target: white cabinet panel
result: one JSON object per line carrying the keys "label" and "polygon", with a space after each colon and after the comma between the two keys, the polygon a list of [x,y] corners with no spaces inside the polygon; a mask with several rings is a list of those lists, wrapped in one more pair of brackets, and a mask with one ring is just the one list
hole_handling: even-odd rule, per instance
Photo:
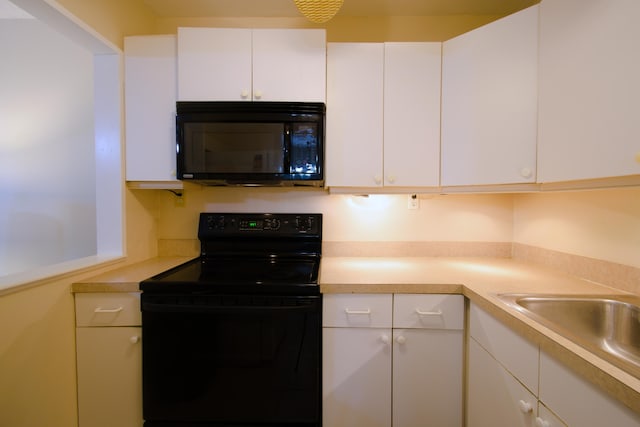
{"label": "white cabinet panel", "polygon": [[380,427],[391,427],[391,329],[365,328],[323,328],[323,427],[348,427],[357,426]]}
{"label": "white cabinet panel", "polygon": [[330,43],[328,47],[327,74],[327,186],[339,187],[434,187],[439,185],[440,155],[440,113],[441,43]]}
{"label": "white cabinet panel", "polygon": [[383,156],[384,186],[438,186],[440,171],[440,120],[442,43],[384,43],[384,151]]}
{"label": "white cabinet panel", "polygon": [[323,326],[328,327],[374,327],[391,328],[392,324],[392,312],[393,306],[391,294],[327,294],[323,296]]}
{"label": "white cabinet panel", "polygon": [[629,409],[568,369],[546,353],[541,352],[540,361],[540,401],[549,407],[570,426],[591,427],[609,426],[622,427],[635,427],[640,426],[640,416]]}
{"label": "white cabinet panel", "polygon": [[566,427],[568,426],[543,404],[540,402],[538,402],[538,414],[536,418],[536,427]]}
{"label": "white cabinet panel", "polygon": [[[327,427],[354,426],[382,426],[407,427],[422,426],[425,422],[442,427],[458,427],[462,426],[463,368],[463,297],[459,295],[377,294],[328,294],[324,296],[323,331],[323,425]],[[422,310],[442,310],[436,317],[440,319],[435,325],[431,320],[425,324],[413,317],[416,307]],[[407,328],[391,328],[393,304],[393,320],[398,319],[398,324],[405,324]],[[358,314],[348,315],[344,311],[352,311]]]}
{"label": "white cabinet panel", "polygon": [[493,427],[497,426],[520,427],[534,427],[535,411],[537,404],[537,398],[521,384],[506,370],[483,348],[473,339],[469,339],[468,346],[468,372],[467,427]]}
{"label": "white cabinet panel", "polygon": [[473,338],[499,361],[509,371],[537,396],[538,392],[538,362],[539,352],[538,347],[517,334],[477,306],[472,303],[469,315],[469,334]]}
{"label": "white cabinet panel", "polygon": [[266,101],[292,101],[325,102],[326,96],[326,37],[325,30],[267,29],[253,29],[253,83],[254,99]]}
{"label": "white cabinet panel", "polygon": [[178,100],[183,101],[224,100],[250,100],[252,88],[252,34],[250,29],[218,28],[178,28]]}
{"label": "white cabinet panel", "polygon": [[290,101],[325,102],[326,50],[326,32],[322,29],[251,29],[226,28],[178,28],[178,96],[181,101]]}
{"label": "white cabinet panel", "polygon": [[383,155],[383,77],[384,45],[379,43],[329,43],[327,49],[327,89],[326,140],[326,186],[363,187],[382,186],[383,173],[381,160]]}
{"label": "white cabinet panel", "polygon": [[393,360],[393,427],[413,427],[427,425],[442,427],[462,427],[462,406],[463,338],[461,330],[403,329],[394,329]]}
{"label": "white cabinet panel", "polygon": [[176,37],[171,35],[143,36],[126,37],[124,41],[125,92],[126,136],[126,180],[131,181],[167,181],[176,180],[176,134],[175,130],[176,86]]}
{"label": "white cabinet panel", "polygon": [[536,177],[538,21],[538,6],[533,6],[445,42],[443,46],[442,129],[442,171],[441,182],[442,186],[518,183],[534,182]]}
{"label": "white cabinet panel", "polygon": [[140,341],[141,327],[123,327],[87,328],[76,328],[77,353],[79,427],[140,427],[142,423],[142,364],[141,359],[142,351]]}
{"label": "white cabinet panel", "polygon": [[394,309],[393,328],[418,328],[462,330],[464,325],[464,297],[460,295],[418,294],[395,294],[393,299]]}
{"label": "white cabinet panel", "polygon": [[640,2],[633,0],[544,0],[540,6],[540,103],[538,164],[539,182],[560,181],[620,176],[640,173],[640,126],[638,118],[638,100],[640,96],[640,50],[638,46],[640,31],[636,17],[640,16]]}
{"label": "white cabinet panel", "polygon": [[141,326],[140,298],[140,293],[79,293],[75,295],[76,315],[76,325],[80,327],[85,326],[105,327],[106,326]]}

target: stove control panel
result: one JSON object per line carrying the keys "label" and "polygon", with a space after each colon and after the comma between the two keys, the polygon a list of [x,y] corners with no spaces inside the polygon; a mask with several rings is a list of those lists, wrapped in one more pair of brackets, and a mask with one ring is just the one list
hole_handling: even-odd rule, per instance
{"label": "stove control panel", "polygon": [[246,234],[265,234],[281,236],[306,234],[321,235],[322,223],[322,214],[276,214],[210,213],[200,213],[199,238],[205,238],[209,236],[216,236]]}

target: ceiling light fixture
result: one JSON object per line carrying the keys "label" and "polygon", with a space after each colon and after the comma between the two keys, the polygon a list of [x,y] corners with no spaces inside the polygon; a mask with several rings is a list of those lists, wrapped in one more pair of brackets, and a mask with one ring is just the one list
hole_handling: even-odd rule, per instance
{"label": "ceiling light fixture", "polygon": [[325,23],[334,17],[341,7],[343,3],[343,0],[294,0],[295,4],[298,9],[306,18],[315,23]]}

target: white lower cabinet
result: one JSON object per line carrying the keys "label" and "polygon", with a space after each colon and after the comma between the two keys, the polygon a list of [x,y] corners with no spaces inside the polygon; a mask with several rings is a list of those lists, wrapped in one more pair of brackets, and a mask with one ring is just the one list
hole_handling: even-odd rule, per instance
{"label": "white lower cabinet", "polygon": [[551,427],[598,427],[603,426],[640,427],[640,416],[581,377],[472,303],[470,308],[469,321],[467,395],[467,427],[516,427],[520,426]]}
{"label": "white lower cabinet", "polygon": [[558,416],[562,417],[569,426],[590,427],[610,426],[621,427],[640,427],[640,415],[631,410],[570,370],[545,352],[541,352],[540,359],[540,400],[551,407]]}
{"label": "white lower cabinet", "polygon": [[323,425],[327,427],[355,426],[408,427],[430,425],[444,427],[462,426],[463,318],[463,297],[459,295],[384,294],[380,295],[330,294],[324,296],[323,341]]}
{"label": "white lower cabinet", "polygon": [[467,427],[494,427],[498,426],[511,427],[534,427],[534,412],[537,402],[537,398],[502,366],[496,359],[477,343],[474,339],[470,339],[468,345],[468,354],[469,360],[467,393],[468,391],[467,416]]}
{"label": "white lower cabinet", "polygon": [[87,293],[76,295],[76,335],[79,427],[142,427],[142,367],[141,330],[139,294],[119,293]]}

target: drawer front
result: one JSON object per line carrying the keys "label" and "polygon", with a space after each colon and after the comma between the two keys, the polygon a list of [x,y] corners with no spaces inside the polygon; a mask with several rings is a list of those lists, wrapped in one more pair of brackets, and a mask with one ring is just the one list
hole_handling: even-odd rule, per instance
{"label": "drawer front", "polygon": [[323,326],[328,327],[376,327],[391,328],[392,324],[392,294],[326,294],[323,298]]}
{"label": "drawer front", "polygon": [[420,294],[394,294],[393,323],[393,328],[415,328],[436,329],[463,330],[464,321],[464,299],[462,295]]}
{"label": "drawer front", "polygon": [[78,327],[125,326],[141,326],[140,293],[75,293],[76,315],[76,324]]}

